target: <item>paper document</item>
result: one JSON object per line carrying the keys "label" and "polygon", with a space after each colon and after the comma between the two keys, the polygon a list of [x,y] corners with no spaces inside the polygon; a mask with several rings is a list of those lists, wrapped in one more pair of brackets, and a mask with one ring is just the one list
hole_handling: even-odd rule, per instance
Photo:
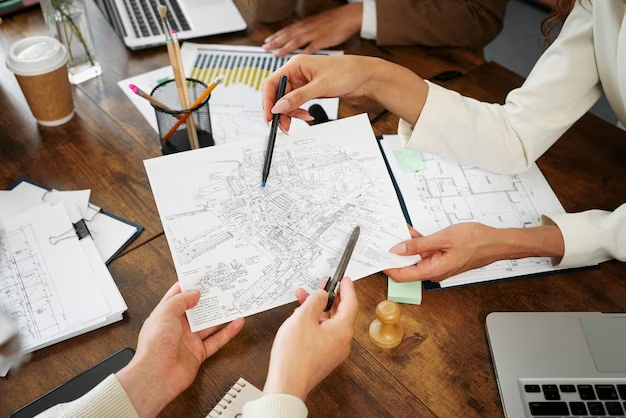
{"label": "paper document", "polygon": [[333,274],[354,227],[359,224],[361,233],[346,274],[355,280],[388,268],[407,266],[416,262],[417,258],[392,255],[388,251],[394,244],[411,239],[402,212],[367,116],[363,114],[297,131],[287,137],[281,134],[277,136],[267,187],[261,188],[261,174],[267,142],[255,140],[238,142],[146,160],[145,165],[183,292],[199,288],[202,293],[199,305],[187,313],[193,332],[295,301],[295,288],[318,289],[321,281]]}
{"label": "paper document", "polygon": [[[421,153],[425,169],[408,172],[400,168],[394,157],[394,151],[400,150],[403,146],[398,135],[387,136],[381,141],[384,151],[402,195],[414,228],[424,235],[429,235],[455,224],[465,222],[479,222],[496,228],[526,228],[540,225],[542,214],[565,213],[564,209],[536,164],[524,173],[511,176],[498,175],[475,167],[445,160],[432,154]],[[545,257],[534,257],[517,260],[505,260],[451,277],[441,282],[441,288],[498,279],[534,274],[556,270]]]}
{"label": "paper document", "polygon": [[138,227],[101,212],[100,208],[89,203],[90,190],[66,191],[48,190],[27,181],[22,181],[10,191],[0,191],[0,223],[5,219],[9,219],[38,206],[43,203],[63,203],[73,224],[84,219],[100,256],[103,262],[107,262],[137,233]]}
{"label": "paper document", "polygon": [[90,321],[103,317],[109,312],[107,302],[99,287],[88,260],[81,248],[81,244],[75,235],[67,239],[62,239],[70,230],[73,234],[73,227],[62,204],[52,205],[44,204],[26,213],[19,218],[0,227],[0,307],[5,311],[18,323],[21,345],[24,351],[28,352],[63,334],[71,331]]}
{"label": "paper document", "polygon": [[[272,72],[284,64],[291,57],[276,58],[270,53],[259,47],[252,47],[228,45],[214,45],[185,42],[181,48],[181,55],[187,76],[209,84],[220,74],[224,74],[226,78],[210,95],[210,117],[215,143],[219,145],[227,141],[242,140],[257,137],[267,137],[268,129],[263,120],[261,83]],[[151,125],[154,130],[158,131],[155,110],[149,102],[133,93],[128,86],[133,83],[148,94],[160,83],[173,77],[171,66],[159,69],[117,82],[119,86]],[[306,110],[314,103],[321,104],[330,119],[338,119],[339,98],[313,100],[303,106]],[[300,120],[292,119],[292,130],[308,128],[308,124]],[[342,55],[343,51],[318,51],[319,55]]]}

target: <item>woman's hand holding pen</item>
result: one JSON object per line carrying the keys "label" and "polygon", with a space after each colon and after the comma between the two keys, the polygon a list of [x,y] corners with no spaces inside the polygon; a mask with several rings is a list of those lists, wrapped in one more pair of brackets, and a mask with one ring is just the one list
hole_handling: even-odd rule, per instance
{"label": "woman's hand holding pen", "polygon": [[[310,100],[318,98],[350,97],[367,96],[378,102],[388,110],[414,125],[425,102],[429,87],[420,77],[404,67],[376,58],[360,56],[321,56],[297,55],[292,58],[282,67],[277,70],[264,81],[262,103],[265,121],[270,122],[273,114],[281,114],[280,123],[282,129],[288,132],[292,116],[307,121],[313,120],[308,111],[299,108]],[[285,96],[276,103],[276,95],[281,75],[287,75],[289,79]]]}
{"label": "woman's hand holding pen", "polygon": [[466,271],[482,267],[499,260],[514,259],[536,256],[555,257],[562,256],[564,251],[563,238],[558,226],[548,225],[531,228],[518,228],[502,229],[490,227],[479,223],[463,223],[454,225],[428,236],[424,236],[408,225],[412,239],[398,244],[390,249],[391,253],[405,256],[420,255],[422,260],[411,266],[387,270],[383,272],[398,282],[431,280],[438,282]]}
{"label": "woman's hand holding pen", "polygon": [[264,389],[265,393],[294,395],[304,401],[310,391],[347,358],[350,352],[355,320],[358,309],[358,302],[352,280],[346,277],[340,283],[340,293],[335,299],[331,312],[324,312],[328,299],[328,292],[319,289],[309,294],[302,289],[298,289],[297,298],[301,304],[283,324],[278,331],[273,344],[268,375]]}

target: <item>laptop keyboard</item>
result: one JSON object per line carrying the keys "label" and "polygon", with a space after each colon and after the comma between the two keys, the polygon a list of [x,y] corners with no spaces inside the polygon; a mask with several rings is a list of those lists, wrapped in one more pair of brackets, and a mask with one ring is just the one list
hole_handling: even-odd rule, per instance
{"label": "laptop keyboard", "polygon": [[535,383],[525,379],[520,384],[523,398],[528,407],[527,416],[532,417],[626,417],[626,379],[615,379],[609,382],[601,381],[586,382],[582,380],[578,382],[564,383],[556,381],[552,383],[547,380]]}
{"label": "laptop keyboard", "polygon": [[160,3],[164,4],[168,8],[167,19],[172,29],[178,32],[183,31],[187,31],[191,29],[188,22],[183,13],[177,0],[122,0],[131,24],[134,33],[137,38],[149,37],[163,34],[158,8]]}

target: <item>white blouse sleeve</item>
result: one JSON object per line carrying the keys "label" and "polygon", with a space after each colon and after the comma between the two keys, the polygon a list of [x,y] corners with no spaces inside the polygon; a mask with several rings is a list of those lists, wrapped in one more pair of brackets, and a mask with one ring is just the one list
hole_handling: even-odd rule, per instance
{"label": "white blouse sleeve", "polygon": [[552,263],[561,267],[578,267],[597,264],[612,259],[617,259],[621,261],[626,261],[626,203],[613,212],[598,210],[591,210],[578,213],[542,216],[542,224],[554,224],[558,226],[563,236],[565,248],[564,257],[553,259]]}
{"label": "white blouse sleeve", "polygon": [[602,93],[595,58],[590,7],[577,3],[566,21],[559,36],[540,58],[523,86],[510,92],[504,105],[483,103],[430,83],[426,103],[415,126],[411,127],[404,121],[400,122],[399,132],[406,146],[446,157],[461,162],[474,164],[482,168],[501,174],[512,174],[524,171],[538,158],[578,119],[596,102]]}

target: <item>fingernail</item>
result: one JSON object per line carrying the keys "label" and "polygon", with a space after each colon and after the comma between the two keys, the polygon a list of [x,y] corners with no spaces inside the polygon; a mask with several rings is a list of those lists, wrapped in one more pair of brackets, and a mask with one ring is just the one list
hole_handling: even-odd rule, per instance
{"label": "fingernail", "polygon": [[280,50],[277,50],[273,52],[273,56],[275,57],[279,57],[280,55]]}
{"label": "fingernail", "polygon": [[269,123],[264,117],[263,120],[265,124],[268,128],[270,127]]}
{"label": "fingernail", "polygon": [[270,48],[268,43],[266,43],[262,45],[262,48],[266,50],[269,50]]}
{"label": "fingernail", "polygon": [[299,119],[306,121],[306,122],[310,122],[316,119],[310,115],[306,115],[304,116],[303,116]]}
{"label": "fingernail", "polygon": [[406,253],[407,248],[406,243],[402,242],[404,243],[400,243],[392,247],[389,251],[389,253],[394,254],[402,254]]}
{"label": "fingernail", "polygon": [[275,114],[279,114],[286,111],[290,109],[291,107],[290,103],[286,100],[279,100],[274,106],[271,110],[271,113]]}
{"label": "fingernail", "polygon": [[283,134],[287,135],[285,136],[289,136],[288,130],[287,132],[286,129],[282,126],[283,125],[279,123],[279,128]]}

